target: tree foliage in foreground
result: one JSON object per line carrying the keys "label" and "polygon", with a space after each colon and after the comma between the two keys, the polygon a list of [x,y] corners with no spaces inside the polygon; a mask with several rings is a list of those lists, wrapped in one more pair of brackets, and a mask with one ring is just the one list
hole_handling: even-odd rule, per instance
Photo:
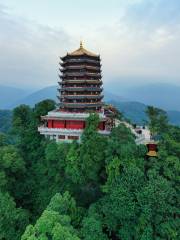
{"label": "tree foliage in foreground", "polygon": [[8,193],[2,192],[0,190],[0,239],[13,240],[11,239],[16,240],[20,239],[23,230],[24,230],[28,223],[28,212],[20,208],[17,208],[15,203],[13,199],[9,195]]}
{"label": "tree foliage in foreground", "polygon": [[73,218],[75,218],[76,212],[77,212],[75,200],[70,196],[68,192],[66,192],[62,195],[61,194],[57,194],[51,199],[50,203],[44,211],[34,226],[30,225],[26,228],[26,230],[21,239],[22,240],[32,240],[30,239],[36,240],[41,239],[46,240],[44,239],[61,240],[67,239],[72,240],[79,240],[79,237],[77,236],[77,232],[73,227],[71,223]]}
{"label": "tree foliage in foreground", "polygon": [[158,147],[158,158],[144,158],[147,150],[143,145],[136,146],[132,133],[122,124],[115,128],[108,138],[98,134],[97,129],[99,118],[93,113],[87,121],[87,127],[83,134],[81,143],[74,142],[70,144],[57,144],[56,142],[47,140],[36,131],[40,121],[40,116],[54,108],[54,102],[47,100],[38,104],[32,109],[27,106],[23,105],[14,110],[13,119],[12,137],[16,140],[13,146],[6,135],[0,133],[0,239],[43,240],[59,240],[63,239],[76,240],[82,239],[87,240],[106,240],[111,239],[116,240],[178,240],[180,225],[179,216],[180,203],[179,185],[180,179],[180,128],[169,125],[165,114],[160,110],[152,107],[148,108],[149,125],[154,135],[158,136],[160,140]]}

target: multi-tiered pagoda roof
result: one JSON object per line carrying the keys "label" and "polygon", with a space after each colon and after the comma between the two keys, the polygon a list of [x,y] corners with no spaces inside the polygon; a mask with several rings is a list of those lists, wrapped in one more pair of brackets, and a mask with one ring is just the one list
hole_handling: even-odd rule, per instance
{"label": "multi-tiered pagoda roof", "polygon": [[60,95],[58,97],[60,101],[60,109],[64,111],[76,112],[91,111],[100,111],[102,107],[102,97],[103,99],[102,90],[101,69],[100,56],[93,53],[85,49],[81,42],[79,49],[70,53],[67,53],[67,55],[61,58],[62,62],[60,64],[60,70],[61,74],[58,76],[60,77],[59,88]]}

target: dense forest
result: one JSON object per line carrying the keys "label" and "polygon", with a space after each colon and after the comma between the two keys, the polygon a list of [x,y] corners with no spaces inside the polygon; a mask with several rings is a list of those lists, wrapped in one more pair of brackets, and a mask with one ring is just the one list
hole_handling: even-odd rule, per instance
{"label": "dense forest", "polygon": [[70,144],[64,143],[59,144],[46,139],[37,132],[37,127],[40,123],[40,116],[55,108],[55,103],[49,99],[36,104],[33,109],[23,104],[13,110],[12,119],[12,125],[6,134],[4,130],[0,135],[0,239],[5,240],[102,240],[115,239],[119,240],[180,240],[180,221],[179,216],[180,212],[179,203],[180,196],[179,192],[180,150],[180,128],[170,125],[164,112],[150,106],[147,111],[149,128],[159,138],[157,158],[145,158],[147,150],[145,145],[135,145],[135,139],[130,130],[122,124],[112,130],[111,134],[108,138],[101,135],[96,131],[99,119],[94,113],[87,119],[87,126],[83,134],[81,143],[74,142]]}

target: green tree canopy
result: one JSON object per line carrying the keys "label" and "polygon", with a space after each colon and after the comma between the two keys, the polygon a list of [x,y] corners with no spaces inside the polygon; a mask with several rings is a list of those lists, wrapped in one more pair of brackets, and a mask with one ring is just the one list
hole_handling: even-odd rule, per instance
{"label": "green tree canopy", "polygon": [[17,179],[24,173],[25,169],[25,165],[23,160],[16,148],[13,146],[9,145],[9,146],[0,147],[0,174],[2,182],[1,180],[0,183],[0,188],[6,189],[15,194],[16,184]]}
{"label": "green tree canopy", "polygon": [[8,142],[7,135],[3,133],[0,133],[0,147],[5,146],[9,143]]}
{"label": "green tree canopy", "polygon": [[46,115],[48,112],[55,109],[55,101],[49,99],[45,99],[47,100],[44,100],[36,104],[33,110],[35,120],[36,119],[39,125],[41,118],[41,116],[42,116]]}
{"label": "green tree canopy", "polygon": [[148,122],[150,130],[153,136],[158,135],[160,135],[165,132],[168,126],[168,120],[167,113],[164,111],[158,108],[156,108],[152,106],[148,106],[146,111],[147,117],[148,115],[149,122]]}
{"label": "green tree canopy", "polygon": [[180,227],[179,214],[180,153],[180,128],[169,125],[164,111],[152,107],[148,107],[149,125],[154,136],[159,137],[157,158],[145,158],[147,150],[145,145],[136,145],[135,138],[130,129],[123,124],[113,128],[110,136],[106,137],[99,134],[98,129],[99,119],[97,114],[90,114],[80,143],[76,141],[69,143],[57,143],[52,140],[48,140],[39,134],[37,129],[40,124],[40,116],[45,115],[55,107],[54,101],[46,100],[37,104],[34,108],[24,105],[17,107],[13,112],[13,128],[9,135],[0,135],[0,239],[45,240],[57,240],[61,239],[78,240],[100,240],[115,239],[128,240],[178,240],[180,235],[179,231]]}
{"label": "green tree canopy", "polygon": [[76,231],[71,224],[72,219],[74,216],[76,209],[76,205],[74,199],[70,196],[68,192],[67,192],[63,194],[65,195],[57,194],[55,195],[50,202],[50,203],[47,208],[42,214],[40,218],[39,218],[34,226],[30,225],[26,228],[26,230],[21,239],[24,240],[29,240],[33,239],[34,240],[39,239],[37,240],[43,239],[62,240],[66,239],[73,240],[79,240],[79,238]]}
{"label": "green tree canopy", "polygon": [[23,232],[28,223],[28,213],[20,208],[16,208],[16,205],[12,198],[10,197],[8,193],[5,193],[0,191],[0,239],[13,240],[11,239],[18,240],[19,240],[21,235]]}

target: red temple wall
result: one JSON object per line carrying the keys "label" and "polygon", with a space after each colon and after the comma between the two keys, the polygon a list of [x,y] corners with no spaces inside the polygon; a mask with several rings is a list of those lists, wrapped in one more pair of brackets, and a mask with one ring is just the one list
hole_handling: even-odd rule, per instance
{"label": "red temple wall", "polygon": [[83,121],[69,120],[67,120],[66,123],[66,128],[75,129],[84,129],[85,127],[85,122]]}
{"label": "red temple wall", "polygon": [[71,120],[48,120],[48,128],[62,128],[77,129],[84,129],[85,127],[85,121]]}
{"label": "red temple wall", "polygon": [[63,120],[53,120],[53,128],[65,128],[65,121]]}
{"label": "red temple wall", "polygon": [[[48,128],[59,128],[76,129],[84,129],[85,127],[85,121],[73,120],[48,120]],[[104,130],[105,128],[105,122],[100,122],[98,128],[100,130]]]}
{"label": "red temple wall", "polygon": [[53,121],[52,120],[48,120],[48,128],[52,128],[53,126]]}

